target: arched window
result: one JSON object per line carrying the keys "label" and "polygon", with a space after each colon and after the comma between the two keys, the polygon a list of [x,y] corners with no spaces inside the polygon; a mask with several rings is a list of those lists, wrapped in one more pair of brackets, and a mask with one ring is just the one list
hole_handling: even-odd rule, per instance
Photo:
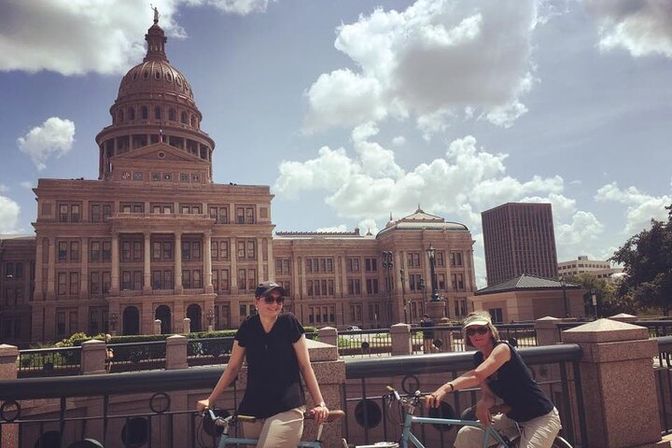
{"label": "arched window", "polygon": [[160,120],[161,118],[161,108],[158,106],[156,106],[154,110],[155,119]]}
{"label": "arched window", "polygon": [[176,113],[175,109],[171,109],[173,108],[169,109],[169,117],[168,117],[170,121],[176,121]]}
{"label": "arched window", "polygon": [[187,114],[184,110],[182,113],[181,111],[181,122],[185,124],[187,123]]}
{"label": "arched window", "polygon": [[141,116],[143,120],[149,119],[148,118],[148,110],[147,106],[142,106],[141,109]]}
{"label": "arched window", "polygon": [[191,115],[191,127],[192,127],[196,128],[197,126],[196,121],[196,117],[193,115]]}

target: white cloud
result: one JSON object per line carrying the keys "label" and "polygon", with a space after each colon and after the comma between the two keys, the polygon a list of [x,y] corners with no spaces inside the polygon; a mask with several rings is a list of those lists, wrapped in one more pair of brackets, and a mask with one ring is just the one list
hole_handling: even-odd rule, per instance
{"label": "white cloud", "polygon": [[402,136],[396,136],[398,137],[394,137],[391,142],[393,146],[398,147],[404,146],[406,142],[406,138]]}
{"label": "white cloud", "polygon": [[242,15],[246,15],[258,12],[265,12],[268,6],[269,0],[204,0],[200,1],[196,0],[187,1],[192,4],[197,3],[202,3],[211,4],[214,6],[227,13]]}
{"label": "white cloud", "polygon": [[666,220],[669,212],[664,208],[672,203],[672,195],[653,196],[640,192],[637,188],[633,186],[623,189],[619,188],[616,182],[605,185],[598,189],[595,198],[597,201],[608,202],[615,202],[623,204],[627,206],[625,217],[626,221],[624,231],[628,236],[637,233],[646,228],[650,228],[650,219]]}
{"label": "white cloud", "polygon": [[17,141],[20,151],[28,155],[39,170],[46,168],[46,162],[49,157],[54,156],[58,158],[66,154],[72,149],[72,145],[74,141],[75,125],[71,120],[54,117],[50,117],[40,126],[35,127],[28,132],[24,137],[19,137]]}
{"label": "white cloud", "polygon": [[30,190],[34,188],[35,187],[34,182],[28,181],[21,181],[19,185],[23,188]]}
{"label": "white cloud", "polygon": [[585,0],[586,6],[593,14],[597,21],[600,39],[599,46],[602,50],[625,49],[634,57],[655,54],[660,54],[672,58],[672,8],[669,0]]}
{"label": "white cloud", "polygon": [[6,196],[0,195],[0,234],[18,233],[17,225],[20,211],[19,205],[14,201]]}
{"label": "white cloud", "polygon": [[344,223],[339,225],[327,227],[323,227],[316,229],[316,232],[333,233],[340,233],[347,232],[347,227]]}
{"label": "white cloud", "polygon": [[[105,74],[122,74],[141,60],[145,53],[144,35],[152,23],[153,13],[146,0],[91,0],[85,1],[52,0],[48,1],[27,1],[3,2],[0,18],[0,71],[21,70],[31,72],[49,70],[68,76],[95,72]],[[224,12],[242,15],[264,11],[268,4],[268,0],[152,0],[152,4],[158,7],[160,14],[160,26],[172,37],[183,37],[187,34],[176,22],[176,10],[183,5],[191,6],[210,5]]]}
{"label": "white cloud", "polygon": [[0,184],[0,193],[5,193],[9,191],[9,187],[3,184]]}
{"label": "white cloud", "polygon": [[426,137],[444,129],[447,121],[460,113],[469,118],[477,111],[476,116],[502,126],[508,126],[527,110],[519,98],[531,88],[530,37],[535,25],[537,6],[535,0],[502,0],[495,2],[480,0],[419,0],[403,11],[377,9],[368,16],[360,16],[357,22],[341,26],[335,44],[336,48],[351,58],[359,70],[338,69],[320,76],[308,91],[309,112],[306,118],[306,129],[313,131],[335,126],[349,127],[370,120],[379,121],[389,117],[403,119],[415,115],[418,126]]}

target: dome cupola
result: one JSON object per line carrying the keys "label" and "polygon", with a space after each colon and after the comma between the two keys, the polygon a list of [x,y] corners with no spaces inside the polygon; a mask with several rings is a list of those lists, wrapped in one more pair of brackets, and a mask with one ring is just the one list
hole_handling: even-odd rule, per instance
{"label": "dome cupola", "polygon": [[191,87],[186,77],[169,63],[165,49],[167,39],[164,31],[159,25],[159,13],[154,7],[154,22],[145,35],[147,46],[147,52],[143,62],[131,68],[122,79],[119,88],[117,98],[110,109],[112,124],[103,129],[96,137],[100,152],[99,179],[112,179],[113,158],[161,143],[185,152],[191,157],[208,163],[207,173],[202,177],[212,181],[212,153],[215,143],[200,127],[202,116],[196,105]]}

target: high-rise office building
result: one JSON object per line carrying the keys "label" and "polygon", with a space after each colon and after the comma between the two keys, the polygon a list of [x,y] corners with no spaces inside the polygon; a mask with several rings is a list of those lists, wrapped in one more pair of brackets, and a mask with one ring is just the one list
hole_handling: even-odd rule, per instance
{"label": "high-rise office building", "polygon": [[507,203],[481,213],[485,250],[487,281],[489,286],[498,284],[514,277],[526,274],[548,278],[557,278],[557,257],[551,204],[543,203]]}

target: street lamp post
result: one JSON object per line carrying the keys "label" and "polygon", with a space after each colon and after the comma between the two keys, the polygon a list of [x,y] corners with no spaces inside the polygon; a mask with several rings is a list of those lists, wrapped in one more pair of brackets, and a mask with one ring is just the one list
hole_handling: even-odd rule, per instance
{"label": "street lamp post", "polygon": [[211,308],[207,311],[206,316],[206,317],[208,321],[208,332],[212,332],[213,331],[213,327],[212,323],[215,315],[214,316],[214,312],[212,308]]}
{"label": "street lamp post", "polygon": [[400,276],[402,288],[402,300],[404,316],[404,323],[408,325],[407,309],[407,305],[405,297],[405,273],[403,268],[400,268]]}
{"label": "street lamp post", "polygon": [[431,288],[432,290],[431,298],[430,300],[434,302],[439,301],[439,297],[437,289],[436,281],[435,268],[435,260],[436,250],[431,244],[426,251],[428,255],[430,263]]}
{"label": "street lamp post", "polygon": [[562,286],[563,303],[565,315],[565,317],[569,317],[569,313],[568,300],[566,292],[566,283],[564,279],[565,278],[561,276],[560,278],[561,288]]}
{"label": "street lamp post", "polygon": [[593,289],[591,291],[591,298],[594,314],[594,320],[597,320],[598,316],[597,309],[597,298],[596,291],[597,290]]}
{"label": "street lamp post", "polygon": [[388,293],[388,303],[392,303],[392,269],[394,264],[393,259],[393,253],[390,251],[383,251],[382,253],[383,259],[382,266],[385,271],[386,275],[386,286]]}

